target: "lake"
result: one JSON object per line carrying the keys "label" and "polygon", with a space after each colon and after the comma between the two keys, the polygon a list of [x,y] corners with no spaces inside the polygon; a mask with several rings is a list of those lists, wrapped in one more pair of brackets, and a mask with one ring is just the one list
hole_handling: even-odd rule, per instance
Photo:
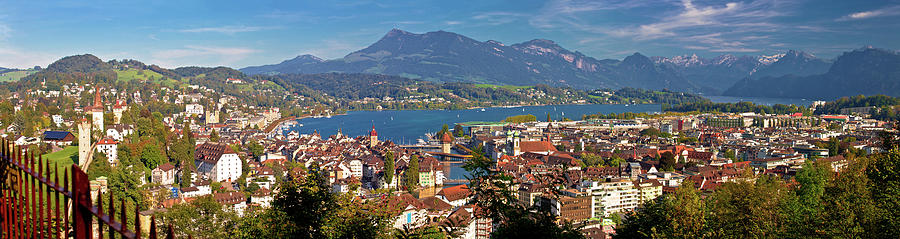
{"label": "lake", "polygon": [[548,112],[555,121],[567,117],[574,120],[580,120],[582,115],[600,113],[647,112],[657,112],[661,110],[660,105],[651,104],[647,105],[564,105],[539,106],[502,107],[479,109],[455,110],[417,110],[383,111],[351,111],[344,115],[336,115],[329,118],[308,118],[297,120],[299,124],[291,129],[302,134],[309,134],[316,130],[324,137],[336,134],[339,129],[346,135],[353,136],[366,135],[373,125],[378,132],[380,140],[391,140],[399,144],[415,144],[417,139],[424,138],[426,133],[439,131],[443,124],[447,124],[451,129],[455,123],[474,121],[502,121],[508,116],[528,114],[536,115],[537,119],[544,121]]}

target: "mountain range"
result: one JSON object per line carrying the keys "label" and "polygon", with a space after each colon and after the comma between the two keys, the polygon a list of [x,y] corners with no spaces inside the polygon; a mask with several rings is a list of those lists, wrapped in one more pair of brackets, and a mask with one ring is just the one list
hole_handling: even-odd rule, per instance
{"label": "mountain range", "polygon": [[[882,94],[892,96],[900,96],[900,52],[868,47],[841,54],[827,69],[824,73],[809,75],[784,74],[780,76],[770,75],[759,78],[746,78],[741,80],[724,92],[724,95],[788,98],[830,99],[846,96]],[[793,70],[799,71],[805,69],[809,72],[821,70],[819,69],[802,68]],[[791,69],[789,65],[784,69]],[[781,73],[789,73],[788,70]]]}
{"label": "mountain range", "polygon": [[531,85],[540,84],[587,89],[632,87],[650,89],[665,89],[714,95],[721,94],[743,79],[755,79],[788,75],[807,76],[826,73],[831,65],[831,61],[817,58],[805,52],[792,50],[782,54],[755,56],[723,55],[711,58],[706,58],[690,55],[670,57],[648,57],[640,53],[635,53],[623,59],[598,59],[564,48],[550,40],[540,39],[509,45],[494,40],[480,41],[455,33],[440,31],[417,34],[397,29],[393,29],[372,45],[337,59],[326,60],[310,55],[303,55],[277,64],[248,67],[239,70],[247,74],[324,73],[333,72],[387,74],[439,82],[468,82],[507,85]]}
{"label": "mountain range", "polygon": [[14,80],[21,78],[27,81],[54,78],[53,74],[92,73],[94,79],[115,80],[118,73],[111,69],[147,69],[160,74],[155,77],[141,76],[150,79],[168,78],[173,79],[200,75],[242,78],[251,75],[345,73],[380,74],[436,82],[463,82],[499,85],[543,85],[590,89],[604,88],[617,89],[628,87],[658,90],[665,89],[675,91],[713,95],[822,99],[830,99],[846,96],[883,94],[900,97],[900,55],[897,51],[867,47],[849,51],[834,59],[820,59],[808,53],[792,50],[781,54],[753,56],[722,55],[710,58],[688,55],[669,57],[648,57],[640,53],[635,53],[622,59],[598,59],[564,48],[550,40],[538,39],[511,45],[491,40],[482,42],[456,33],[441,31],[418,34],[394,29],[372,45],[337,59],[326,60],[310,55],[303,55],[272,65],[248,67],[238,70],[226,67],[183,67],[168,69],[131,60],[116,60],[105,62],[91,55],[69,56],[52,63],[45,69],[21,70],[0,68],[0,75],[5,71],[21,71]]}

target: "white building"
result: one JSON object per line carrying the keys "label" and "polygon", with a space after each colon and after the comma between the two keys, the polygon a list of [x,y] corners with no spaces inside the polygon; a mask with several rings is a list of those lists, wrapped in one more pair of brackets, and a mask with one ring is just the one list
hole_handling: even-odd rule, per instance
{"label": "white building", "polygon": [[191,115],[203,115],[204,111],[204,107],[202,105],[198,104],[188,104],[185,106],[185,110],[186,114]]}
{"label": "white building", "polygon": [[633,210],[639,205],[641,193],[635,186],[634,183],[626,178],[612,178],[599,181],[585,180],[579,186],[581,191],[586,192],[592,197],[591,202],[591,218],[603,218],[611,215],[615,213],[621,213]]}
{"label": "white building", "polygon": [[106,156],[110,165],[116,166],[118,161],[117,152],[117,148],[118,142],[110,138],[105,138],[96,143],[96,151],[100,153],[104,153]]}
{"label": "white building", "polygon": [[198,146],[195,152],[195,165],[200,176],[216,182],[229,181],[237,180],[242,175],[242,165],[241,160],[235,152],[226,144],[208,142]]}
{"label": "white building", "polygon": [[350,171],[350,176],[359,179],[361,179],[363,175],[363,164],[361,160],[357,159],[353,159],[348,161],[348,163]]}
{"label": "white building", "polygon": [[124,137],[126,137],[135,131],[131,125],[113,124],[115,125],[110,125],[106,130],[106,136],[115,140],[120,141],[124,140]]}

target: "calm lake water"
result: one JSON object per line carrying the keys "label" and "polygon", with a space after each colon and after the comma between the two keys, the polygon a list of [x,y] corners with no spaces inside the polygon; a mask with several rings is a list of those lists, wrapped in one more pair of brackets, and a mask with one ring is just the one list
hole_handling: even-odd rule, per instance
{"label": "calm lake water", "polygon": [[343,115],[336,115],[329,118],[307,118],[298,120],[299,125],[291,129],[303,134],[310,134],[316,129],[323,137],[336,134],[339,129],[346,135],[354,136],[365,135],[374,126],[378,132],[380,140],[390,140],[400,144],[416,144],[416,139],[424,138],[425,133],[439,131],[444,123],[452,128],[455,123],[474,121],[501,121],[509,116],[528,114],[534,115],[541,121],[545,120],[548,112],[555,121],[566,117],[577,120],[581,119],[582,115],[599,113],[646,112],[660,112],[660,105],[557,105],[555,106],[530,106],[505,108],[501,107],[480,109],[454,110],[412,110],[390,111],[353,111]]}

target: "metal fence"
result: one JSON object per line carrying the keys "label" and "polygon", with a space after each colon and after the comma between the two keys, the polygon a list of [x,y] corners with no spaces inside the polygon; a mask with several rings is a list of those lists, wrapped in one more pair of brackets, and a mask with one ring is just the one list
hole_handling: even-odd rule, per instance
{"label": "metal fence", "polygon": [[[128,228],[125,200],[120,200],[121,206],[115,208],[115,200],[110,192],[107,207],[104,211],[103,196],[98,190],[95,204],[91,195],[90,184],[87,174],[74,164],[69,168],[59,168],[46,160],[20,147],[11,145],[9,141],[0,139],[0,205],[0,238],[73,238],[77,239],[100,238],[142,238],[139,208],[136,204],[132,228]],[[151,217],[148,237],[152,239],[157,238],[155,218]],[[174,233],[170,224],[167,229],[166,238],[173,238]]]}

